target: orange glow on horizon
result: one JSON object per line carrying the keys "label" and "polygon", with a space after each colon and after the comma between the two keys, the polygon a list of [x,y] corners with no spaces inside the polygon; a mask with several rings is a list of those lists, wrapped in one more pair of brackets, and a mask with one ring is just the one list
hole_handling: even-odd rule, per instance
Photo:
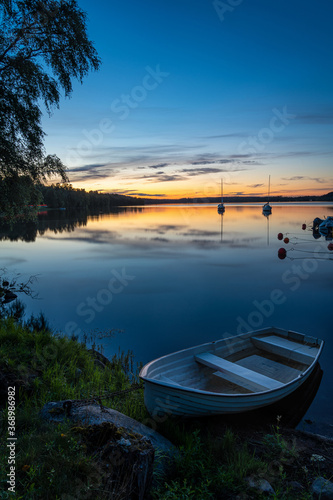
{"label": "orange glow on horizon", "polygon": [[[131,180],[126,186],[126,181],[116,181],[112,185],[109,181],[102,185],[101,183],[77,182],[71,181],[73,188],[84,189],[87,191],[98,191],[103,193],[116,194],[121,194],[138,198],[146,198],[158,200],[171,199],[175,200],[185,198],[197,199],[202,198],[219,198],[221,195],[219,181],[204,181],[200,183],[196,182],[182,181],[172,182],[170,186],[166,186],[167,182],[161,183],[154,183],[153,189],[150,183],[142,183],[134,184]],[[329,186],[317,188],[310,181],[300,186],[287,185],[279,189],[273,187],[270,193],[270,197],[283,196],[287,197],[310,196],[320,196],[328,193],[332,191],[333,187]],[[248,196],[268,198],[267,186],[249,189],[248,185],[237,183],[238,185],[232,186],[224,185],[223,198],[234,197],[250,197]]]}

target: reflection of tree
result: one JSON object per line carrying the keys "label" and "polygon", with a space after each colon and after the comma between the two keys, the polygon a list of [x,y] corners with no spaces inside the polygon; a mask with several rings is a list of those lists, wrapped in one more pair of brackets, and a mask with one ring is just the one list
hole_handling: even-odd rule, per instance
{"label": "reflection of tree", "polygon": [[89,214],[85,211],[78,211],[60,210],[48,211],[38,215],[37,221],[24,222],[20,222],[11,225],[5,224],[0,225],[0,241],[15,241],[34,242],[38,236],[42,236],[50,231],[56,234],[61,233],[71,233],[78,227],[82,227],[87,226],[88,218],[92,217],[97,220],[111,214],[115,216],[128,211],[135,212],[139,212],[144,209],[136,207],[114,207],[111,211],[103,213],[98,212]]}
{"label": "reflection of tree", "polygon": [[39,215],[37,220],[29,222],[10,225],[5,224],[0,226],[0,241],[15,241],[34,242],[38,236],[43,235],[48,231],[56,233],[61,233],[65,232],[69,233],[74,231],[76,227],[87,226],[87,214],[83,213],[76,214],[71,213],[70,215],[64,211],[51,211],[44,215]]}

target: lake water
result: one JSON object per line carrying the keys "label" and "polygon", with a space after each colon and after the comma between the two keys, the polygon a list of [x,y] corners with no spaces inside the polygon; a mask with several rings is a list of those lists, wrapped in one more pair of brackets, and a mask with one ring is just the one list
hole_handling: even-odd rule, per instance
{"label": "lake water", "polygon": [[[333,362],[332,280],[333,272],[333,253],[327,249],[329,242],[323,237],[315,239],[310,228],[313,218],[333,215],[333,204],[273,204],[272,214],[267,218],[261,214],[261,205],[227,205],[223,216],[219,215],[215,205],[157,206],[117,209],[113,213],[88,216],[60,211],[53,211],[40,215],[38,229],[33,225],[17,226],[10,233],[1,231],[1,267],[5,267],[10,276],[20,272],[23,278],[39,274],[33,289],[39,294],[39,300],[22,297],[29,313],[43,311],[55,329],[81,335],[97,330],[122,330],[113,338],[96,339],[104,348],[104,354],[110,355],[119,349],[132,349],[137,361],[145,362],[170,352],[244,331],[273,325],[323,338],[326,343],[321,359],[323,378],[314,402],[304,418],[315,422],[306,429],[333,435],[333,400],[332,396]],[[279,247],[286,247],[287,257],[282,260],[277,257]],[[291,239],[287,245],[276,238],[279,232]],[[306,230],[302,230],[302,224],[307,224]]]}

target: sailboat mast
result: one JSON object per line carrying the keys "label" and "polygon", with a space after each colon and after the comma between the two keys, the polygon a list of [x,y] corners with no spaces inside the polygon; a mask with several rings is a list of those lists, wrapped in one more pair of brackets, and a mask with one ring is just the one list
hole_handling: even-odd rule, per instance
{"label": "sailboat mast", "polygon": [[223,179],[221,179],[221,202],[223,205]]}
{"label": "sailboat mast", "polygon": [[269,203],[270,193],[270,176],[269,174],[269,178],[268,191],[268,201]]}

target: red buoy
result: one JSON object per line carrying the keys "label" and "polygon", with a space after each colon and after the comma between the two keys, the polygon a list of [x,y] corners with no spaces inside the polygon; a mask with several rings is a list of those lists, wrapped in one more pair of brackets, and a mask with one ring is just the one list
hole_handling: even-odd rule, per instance
{"label": "red buoy", "polygon": [[289,242],[289,238],[287,237],[285,237],[283,241],[284,241],[284,243],[288,244]]}
{"label": "red buoy", "polygon": [[277,238],[280,240],[284,239],[283,238],[283,234],[282,233],[278,233]]}
{"label": "red buoy", "polygon": [[333,243],[331,243],[333,242],[329,243],[327,248],[329,249],[327,250],[333,251]]}
{"label": "red buoy", "polygon": [[306,224],[302,224],[302,230],[305,230],[306,228]]}
{"label": "red buoy", "polygon": [[286,249],[284,248],[280,248],[278,251],[278,258],[282,260],[286,257],[287,253]]}

